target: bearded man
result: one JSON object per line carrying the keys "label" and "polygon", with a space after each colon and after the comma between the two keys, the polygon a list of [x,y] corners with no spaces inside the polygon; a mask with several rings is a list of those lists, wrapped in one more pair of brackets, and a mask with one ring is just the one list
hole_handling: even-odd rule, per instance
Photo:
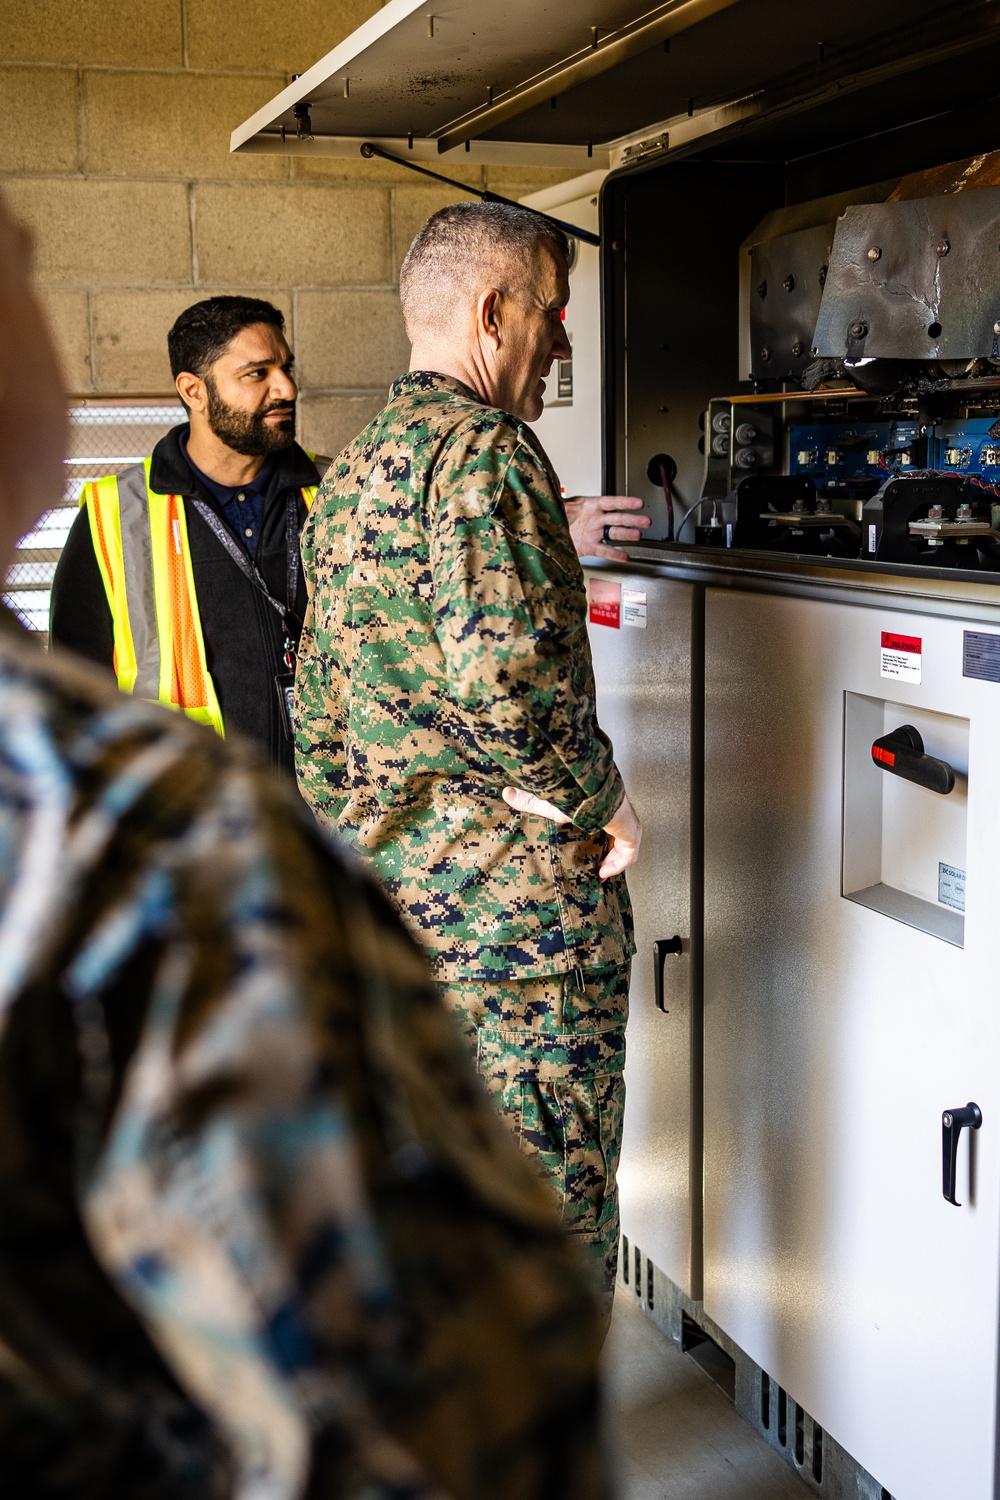
{"label": "bearded man", "polygon": [[173,377],[190,422],[173,428],[144,461],[83,487],[80,513],[72,528],[52,585],[51,639],[114,670],[121,690],[173,707],[222,734],[233,729],[254,740],[274,765],[292,768],[289,710],[295,657],[306,601],[298,547],[299,533],[328,460],[306,452],[295,443],[296,384],[281,312],[268,302],[248,297],[217,296],[191,306],[174,322],[167,339]]}

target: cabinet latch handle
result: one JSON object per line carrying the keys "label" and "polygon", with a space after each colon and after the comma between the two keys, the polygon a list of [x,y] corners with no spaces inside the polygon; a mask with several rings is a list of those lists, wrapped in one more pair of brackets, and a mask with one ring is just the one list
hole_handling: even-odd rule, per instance
{"label": "cabinet latch handle", "polygon": [[664,1001],[664,965],[666,957],[670,955],[680,956],[684,947],[680,936],[676,935],[667,939],[655,940],[653,944],[654,979],[655,1004],[663,1013],[668,1013]]}
{"label": "cabinet latch handle", "polygon": [[942,1117],[942,1164],[943,1194],[945,1200],[955,1206],[961,1206],[955,1197],[958,1147],[962,1129],[966,1127],[977,1130],[982,1126],[982,1112],[977,1104],[970,1102],[966,1106],[944,1111]]}

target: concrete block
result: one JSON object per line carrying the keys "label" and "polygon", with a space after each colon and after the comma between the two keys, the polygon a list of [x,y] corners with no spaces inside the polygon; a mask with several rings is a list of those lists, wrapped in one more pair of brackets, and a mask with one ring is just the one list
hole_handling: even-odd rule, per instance
{"label": "concrete block", "polygon": [[361,394],[306,397],[300,402],[299,426],[299,442],[309,450],[335,457],[362,431],[386,403],[387,390]]}
{"label": "concrete block", "polygon": [[88,71],[83,75],[86,118],[87,171],[105,176],[288,179],[288,160],[280,156],[230,154],[230,131],[236,123],[253,113],[284,85],[281,76],[260,77],[216,76],[189,73],[161,74],[149,72]]}
{"label": "concrete block", "polygon": [[270,0],[243,0],[235,10],[231,0],[186,0],[186,32],[188,63],[192,68],[261,71],[276,69],[292,74],[304,72],[380,8],[376,0],[296,0],[293,5],[277,6]]}
{"label": "concrete block", "polygon": [[376,187],[325,187],[312,184],[243,186],[199,184],[196,190],[196,244],[200,279],[205,282],[226,282],[239,286],[385,284],[390,280],[387,191]]}
{"label": "concrete block", "polygon": [[179,66],[183,64],[182,47],[181,5],[178,0],[55,0],[33,0],[29,3],[16,3],[0,5],[0,54],[6,61],[63,62],[79,65],[89,63],[134,66]]}
{"label": "concrete block", "polygon": [[[179,314],[194,303],[228,288],[194,289],[190,287],[182,290],[142,290],[102,292],[94,294],[95,383],[100,391],[111,394],[138,392],[157,394],[174,390],[166,346],[166,334]],[[287,330],[291,325],[291,298],[287,292],[267,292],[264,296],[285,314]]]}
{"label": "concrete block", "polygon": [[191,281],[191,264],[187,193],[184,184],[33,178],[9,179],[5,188],[13,212],[35,235],[35,274],[39,283],[67,283],[79,286]]}
{"label": "concrete block", "polygon": [[442,187],[397,188],[392,190],[393,202],[392,212],[394,269],[397,277],[400,266],[417,232],[430,215],[446,205],[458,201],[472,201],[472,195]]}
{"label": "concrete block", "polygon": [[75,71],[52,68],[0,67],[0,158],[4,172],[74,172],[79,169],[77,84]]}
{"label": "concrete block", "polygon": [[537,168],[515,165],[505,166],[490,166],[486,168],[486,186],[495,193],[516,200],[523,196],[563,182],[580,173],[560,168]]}
{"label": "concrete block", "polygon": [[85,393],[92,388],[88,299],[86,292],[39,289],[39,298],[44,309],[60,360],[67,389],[70,393]]}
{"label": "concrete block", "polygon": [[398,295],[395,291],[375,291],[301,292],[297,295],[296,321],[297,357],[303,386],[308,389],[339,387],[386,387],[409,366],[409,343],[405,336]]}

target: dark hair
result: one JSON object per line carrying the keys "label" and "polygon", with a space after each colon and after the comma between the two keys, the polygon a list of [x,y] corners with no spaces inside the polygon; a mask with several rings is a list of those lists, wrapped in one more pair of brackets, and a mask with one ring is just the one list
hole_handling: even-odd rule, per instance
{"label": "dark hair", "polygon": [[245,328],[258,324],[268,324],[284,331],[284,315],[268,301],[249,297],[224,295],[210,298],[193,305],[180,314],[167,335],[167,339],[171,370],[174,377],[183,372],[201,376],[222,353],[235,336]]}

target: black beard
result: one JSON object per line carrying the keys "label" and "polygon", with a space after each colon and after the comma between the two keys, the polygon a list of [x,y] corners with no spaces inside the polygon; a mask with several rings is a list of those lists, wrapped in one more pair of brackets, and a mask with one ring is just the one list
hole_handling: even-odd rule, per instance
{"label": "black beard", "polygon": [[[273,402],[251,413],[228,405],[220,397],[211,378],[206,375],[205,380],[208,402],[207,419],[212,432],[231,450],[244,456],[264,456],[291,446],[295,439],[295,402]],[[264,419],[270,412],[287,411],[287,421],[277,424],[268,423]]]}

